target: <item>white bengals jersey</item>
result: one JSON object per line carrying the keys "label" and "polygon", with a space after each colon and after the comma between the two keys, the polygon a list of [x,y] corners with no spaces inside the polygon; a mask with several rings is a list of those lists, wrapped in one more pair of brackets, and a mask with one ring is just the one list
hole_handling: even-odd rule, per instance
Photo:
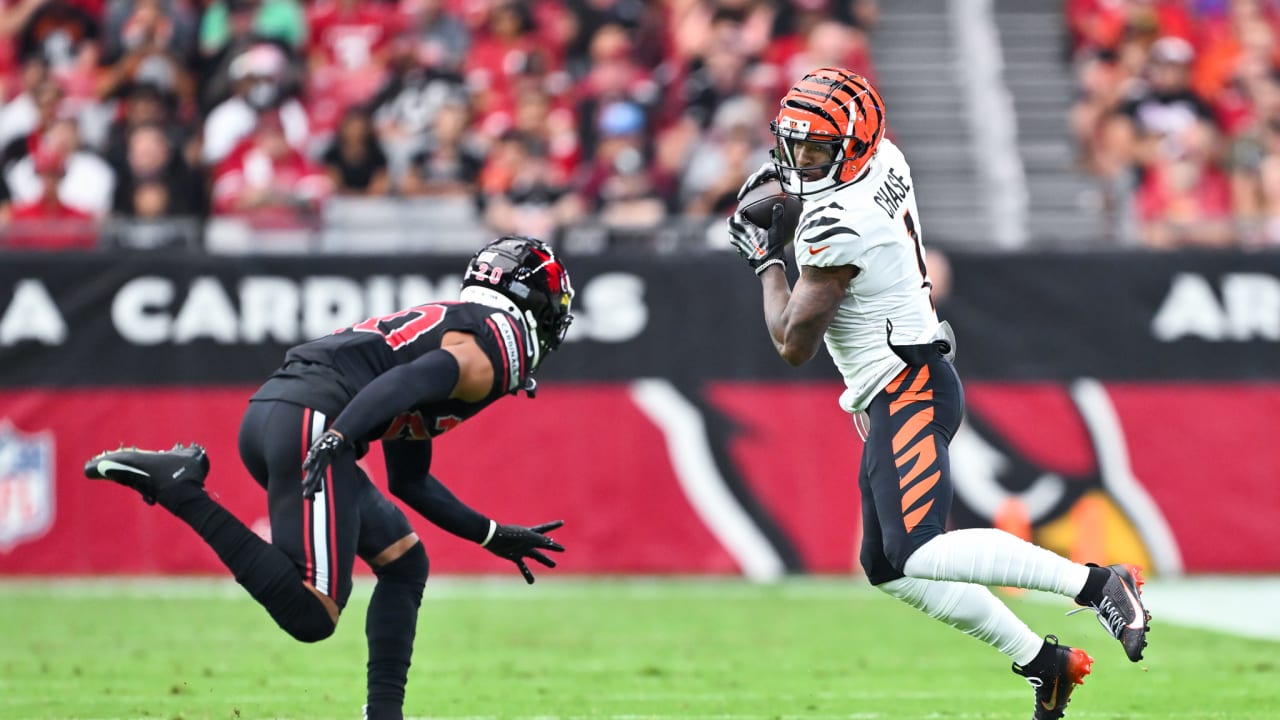
{"label": "white bengals jersey", "polygon": [[897,345],[924,343],[933,339],[941,327],[930,299],[921,228],[910,170],[901,151],[887,139],[882,140],[866,174],[858,181],[804,201],[793,248],[799,266],[832,267],[852,265],[859,268],[825,334],[825,344],[847,387],[839,401],[842,409],[852,413],[863,411],[879,391],[907,365],[888,346],[887,321],[892,322],[892,341]]}

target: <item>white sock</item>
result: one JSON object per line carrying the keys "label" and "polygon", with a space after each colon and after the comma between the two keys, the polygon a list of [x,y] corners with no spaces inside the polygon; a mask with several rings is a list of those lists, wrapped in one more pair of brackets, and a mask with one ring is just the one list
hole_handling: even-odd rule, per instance
{"label": "white sock", "polygon": [[881,590],[941,621],[996,648],[1021,666],[1031,662],[1037,655],[1044,641],[1010,610],[987,587],[966,583],[937,581],[906,577],[876,586]]}
{"label": "white sock", "polygon": [[990,586],[1005,586],[1047,591],[1074,598],[1082,591],[1089,574],[1089,568],[998,529],[976,528],[946,532],[934,538],[915,551],[905,563],[903,571],[907,576],[926,579],[977,583]]}

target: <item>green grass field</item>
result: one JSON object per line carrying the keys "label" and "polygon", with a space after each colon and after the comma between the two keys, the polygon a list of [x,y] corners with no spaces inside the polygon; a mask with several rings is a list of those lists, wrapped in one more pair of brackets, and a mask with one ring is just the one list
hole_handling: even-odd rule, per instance
{"label": "green grass field", "polygon": [[[1031,716],[1031,691],[997,652],[850,579],[792,581],[771,587],[728,581],[586,581],[548,577],[532,587],[508,581],[434,581],[427,584],[405,714],[433,718],[615,718],[757,718],[979,718],[1023,720]],[[358,718],[363,700],[363,613],[371,580],[362,577],[335,637],[314,646],[289,640],[236,586],[220,582],[0,582],[0,718]],[[1037,632],[1057,632],[1064,642],[1084,646],[1097,660],[1093,674],[1075,696],[1067,718],[1280,718],[1280,644],[1164,625],[1155,617],[1147,661],[1133,665],[1090,615],[1062,616],[1068,605],[1016,599],[1010,602]]]}

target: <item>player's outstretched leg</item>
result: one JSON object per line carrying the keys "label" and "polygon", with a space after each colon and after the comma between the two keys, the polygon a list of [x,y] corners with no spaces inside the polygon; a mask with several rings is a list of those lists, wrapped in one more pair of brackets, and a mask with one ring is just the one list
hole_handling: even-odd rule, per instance
{"label": "player's outstretched leg", "polygon": [[104,452],[90,459],[86,464],[84,472],[87,478],[112,481],[137,490],[148,504],[156,504],[159,493],[177,484],[189,483],[202,488],[209,469],[209,462],[203,447],[197,444],[186,446],[177,443],[170,451],[151,451],[127,448]]}
{"label": "player's outstretched leg", "polygon": [[1142,658],[1150,617],[1142,603],[1140,589],[1143,583],[1139,567],[1132,565],[1116,565],[1101,567],[1094,564],[1081,565],[1003,531],[995,529],[971,528],[942,533],[919,547],[904,563],[903,572],[908,576],[928,579],[978,583],[990,586],[1008,586],[1052,592],[1074,598],[1078,604],[1095,610],[1103,626],[1121,642],[1129,659],[1136,662]]}
{"label": "player's outstretched leg", "polygon": [[[1141,661],[1146,643],[1146,634],[1149,630],[1150,613],[1144,607],[1141,596],[1141,588],[1144,582],[1139,565],[1117,564],[1103,568],[1108,574],[1104,583],[1095,590],[1087,586],[1075,599],[1078,604],[1094,610],[1100,622],[1122,645],[1129,659],[1134,662]],[[1096,564],[1089,563],[1090,568],[1099,568]]]}
{"label": "player's outstretched leg", "polygon": [[1059,644],[1056,636],[1048,634],[1038,655],[1031,662],[1021,666],[1016,663],[1012,665],[1013,672],[1027,679],[1035,690],[1035,709],[1032,720],[1056,720],[1063,717],[1065,709],[1076,685],[1083,684],[1084,678],[1090,673],[1094,660],[1083,650]]}
{"label": "player's outstretched leg", "polygon": [[281,628],[300,641],[314,642],[332,635],[336,625],[335,614],[304,584],[296,566],[283,551],[260,538],[205,492],[204,481],[209,469],[209,461],[202,446],[193,444],[188,446],[177,445],[169,451],[148,451],[129,447],[102,453],[87,461],[84,471],[89,479],[112,481],[138,491],[149,504],[158,504],[194,529],[216,553],[235,578],[269,613]]}

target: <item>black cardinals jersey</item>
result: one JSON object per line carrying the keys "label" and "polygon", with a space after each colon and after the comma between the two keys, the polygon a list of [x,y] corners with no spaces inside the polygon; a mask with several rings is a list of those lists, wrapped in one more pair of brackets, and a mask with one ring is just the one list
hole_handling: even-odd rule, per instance
{"label": "black cardinals jersey", "polygon": [[423,440],[444,433],[506,394],[515,392],[531,382],[533,352],[530,336],[523,322],[505,311],[474,303],[440,302],[415,306],[383,317],[371,318],[288,350],[283,365],[271,375],[250,400],[283,400],[319,410],[330,417],[337,417],[358,391],[381,374],[439,348],[446,333],[456,331],[471,333],[494,366],[494,386],[480,403],[454,399],[417,406],[387,422],[357,441],[366,442],[381,439]]}

